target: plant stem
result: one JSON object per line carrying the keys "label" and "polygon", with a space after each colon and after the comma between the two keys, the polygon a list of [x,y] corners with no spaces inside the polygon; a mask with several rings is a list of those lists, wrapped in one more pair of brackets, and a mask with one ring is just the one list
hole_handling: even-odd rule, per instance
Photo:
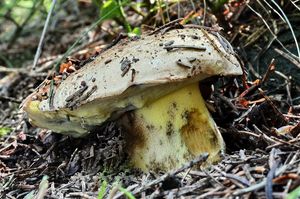
{"label": "plant stem", "polygon": [[118,7],[121,14],[122,20],[123,18],[125,28],[126,28],[127,33],[133,32],[132,31],[132,29],[126,18],[126,14],[125,14],[121,0],[117,0]]}

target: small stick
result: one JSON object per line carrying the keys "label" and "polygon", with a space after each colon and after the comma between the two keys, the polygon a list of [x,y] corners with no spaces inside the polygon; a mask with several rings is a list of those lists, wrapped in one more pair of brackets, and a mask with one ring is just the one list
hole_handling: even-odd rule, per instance
{"label": "small stick", "polygon": [[33,65],[31,69],[34,70],[35,70],[35,68],[37,64],[39,57],[41,53],[41,50],[45,35],[46,34],[50,19],[51,16],[54,9],[55,3],[56,5],[56,0],[52,0],[51,6],[48,14],[46,20],[43,30],[38,46],[34,59],[34,61]]}
{"label": "small stick", "polygon": [[94,85],[91,89],[91,90],[86,93],[85,98],[86,99],[91,95],[97,90],[97,85]]}
{"label": "small stick", "polygon": [[244,97],[251,92],[254,91],[259,88],[262,84],[266,82],[269,77],[270,73],[275,71],[275,62],[274,64],[275,60],[273,59],[272,59],[270,64],[269,65],[267,70],[262,79],[263,80],[259,80],[256,84],[255,82],[251,87],[249,87],[244,91],[241,93],[239,97]]}
{"label": "small stick", "polygon": [[[233,193],[233,196],[236,196],[241,195],[246,193],[255,191],[260,189],[264,187],[265,186],[267,181],[265,177],[262,181],[256,184],[252,185],[249,187],[239,190],[238,190]],[[284,165],[279,168],[275,171],[275,175],[273,176],[278,176],[284,172],[291,166],[292,166],[292,163],[290,163],[285,165]]]}
{"label": "small stick", "polygon": [[81,95],[88,87],[89,86],[85,85],[84,86],[74,93],[66,98],[65,101],[68,102],[72,101],[73,99]]}
{"label": "small stick", "polygon": [[162,47],[168,51],[173,50],[175,48],[182,48],[193,49],[203,51],[207,50],[206,49],[205,47],[198,46],[184,45],[170,45],[172,46],[168,46]]}
{"label": "small stick", "polygon": [[150,33],[148,34],[151,35],[152,35],[158,32],[163,29],[175,24],[183,20],[185,18],[179,18],[177,19],[172,21],[158,28]]}
{"label": "small stick", "polygon": [[180,23],[177,23],[173,24],[173,25],[166,28],[161,31],[162,36],[163,35],[167,32],[173,29],[177,29],[175,28],[179,29],[177,28],[183,29],[183,27]]}
{"label": "small stick", "polygon": [[12,102],[16,103],[20,103],[23,102],[15,98],[7,96],[0,96],[0,100],[3,100]]}
{"label": "small stick", "polygon": [[105,65],[111,62],[112,60],[113,59],[109,59],[104,62]]}
{"label": "small stick", "polygon": [[246,178],[242,177],[239,176],[234,174],[228,173],[223,172],[222,170],[215,166],[212,167],[223,176],[226,178],[234,180],[240,183],[245,187],[245,186],[248,187],[251,185],[249,181]]}
{"label": "small stick", "polygon": [[289,99],[287,99],[290,104],[293,105],[293,101],[291,95],[291,79],[279,71],[278,72],[276,69],[275,74],[280,76],[281,77],[285,79],[286,86],[287,98]]}
{"label": "small stick", "polygon": [[189,65],[184,63],[183,63],[180,59],[176,61],[176,64],[182,67],[187,68],[191,68],[193,67]]}
{"label": "small stick", "polygon": [[132,71],[131,76],[131,82],[133,82],[135,78],[136,74],[136,70],[135,69],[131,69],[131,73]]}
{"label": "small stick", "polygon": [[277,48],[273,49],[276,50],[274,51],[281,55],[285,58],[291,62],[296,66],[299,68],[300,68],[300,62],[296,60],[290,55],[281,50]]}
{"label": "small stick", "polygon": [[109,49],[117,44],[123,39],[127,38],[128,36],[128,35],[124,33],[120,33],[117,37],[117,38],[112,41],[112,43],[107,46],[100,51],[103,52]]}
{"label": "small stick", "polygon": [[72,197],[70,198],[74,197],[77,197],[89,199],[94,199],[96,198],[85,193],[79,192],[70,192],[72,193],[68,193],[67,196],[68,197]]}
{"label": "small stick", "polygon": [[[76,98],[72,101],[70,101],[67,103],[67,107],[71,108],[72,109],[77,108],[79,105],[79,103],[87,99],[97,90],[97,86],[95,85],[90,89],[92,90],[87,91],[86,94],[83,95],[78,98]],[[83,90],[81,94],[87,89],[88,86],[84,87],[87,88],[84,90]]]}
{"label": "small stick", "polygon": [[267,199],[273,199],[272,192],[273,194],[273,183],[272,181],[275,176],[275,172],[279,164],[279,162],[276,157],[277,155],[275,149],[273,148],[270,153],[269,160],[269,165],[270,169],[267,175],[266,180],[265,190],[266,196]]}
{"label": "small stick", "polygon": [[[290,143],[290,141],[285,141],[281,139],[279,139],[273,136],[271,136],[273,140],[275,140],[277,143],[278,144],[290,146],[292,148],[300,149],[300,147],[298,143]],[[272,145],[266,147],[266,150],[275,148],[274,145],[276,144]]]}
{"label": "small stick", "polygon": [[187,169],[192,167],[197,164],[201,164],[206,161],[209,155],[208,153],[204,153],[202,154],[193,160],[183,165],[183,166],[176,170],[170,172],[163,175],[159,178],[154,180],[147,184],[142,186],[138,189],[132,192],[134,195],[142,192],[153,186],[158,184],[164,181],[168,178],[172,176],[174,176],[183,171]]}
{"label": "small stick", "polygon": [[258,88],[258,89],[260,93],[272,107],[275,113],[277,113],[286,124],[287,122],[287,120],[284,116],[274,104],[270,98],[264,94],[264,91],[262,89]]}
{"label": "small stick", "polygon": [[82,95],[77,101],[76,99],[77,104],[79,102],[81,102],[87,99],[97,90],[97,86],[95,85],[90,89],[92,90],[87,91],[85,95]]}
{"label": "small stick", "polygon": [[48,98],[49,102],[49,108],[52,109],[53,107],[53,100],[55,92],[54,91],[54,81],[52,78],[50,85],[49,96],[49,100]]}
{"label": "small stick", "polygon": [[132,62],[131,61],[127,59],[127,56],[126,59],[125,59],[121,61],[121,68],[122,72],[121,76],[124,77],[125,75],[129,70],[131,66]]}
{"label": "small stick", "polygon": [[265,82],[266,82],[270,75],[270,73],[275,71],[275,59],[273,58],[270,63],[267,70],[262,79],[260,83],[261,85]]}
{"label": "small stick", "polygon": [[[246,177],[249,181],[250,184],[249,183],[248,188],[252,183],[253,185],[256,181],[254,177],[252,176],[250,171],[249,168],[250,167],[248,163],[245,163],[242,167]],[[239,154],[241,159],[246,159],[245,150],[240,150]],[[253,134],[257,135],[254,133],[253,133]]]}
{"label": "small stick", "polygon": [[204,29],[208,31],[210,31],[219,32],[221,29],[217,27],[210,27],[194,24],[187,24],[183,26],[186,28],[191,28]]}
{"label": "small stick", "polygon": [[238,113],[238,109],[236,107],[230,100],[230,99],[225,96],[222,95],[218,93],[216,94],[217,96],[218,97],[230,107],[234,112]]}
{"label": "small stick", "polygon": [[239,98],[243,98],[244,97],[253,91],[257,90],[257,89],[259,86],[260,85],[256,83],[254,84],[250,87],[249,87],[240,94]]}

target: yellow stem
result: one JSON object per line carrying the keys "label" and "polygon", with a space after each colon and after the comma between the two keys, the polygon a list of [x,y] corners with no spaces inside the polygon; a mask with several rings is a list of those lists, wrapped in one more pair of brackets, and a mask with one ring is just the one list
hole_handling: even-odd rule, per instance
{"label": "yellow stem", "polygon": [[208,152],[210,155],[208,161],[210,163],[219,159],[219,152],[224,149],[224,142],[217,128],[206,107],[198,87],[198,83],[194,83],[167,95],[144,107],[124,116],[122,124],[126,123],[127,129],[126,139],[127,143],[127,149],[132,161],[132,163],[135,167],[140,168],[145,171],[150,170],[168,170],[180,167],[181,165],[204,152]]}

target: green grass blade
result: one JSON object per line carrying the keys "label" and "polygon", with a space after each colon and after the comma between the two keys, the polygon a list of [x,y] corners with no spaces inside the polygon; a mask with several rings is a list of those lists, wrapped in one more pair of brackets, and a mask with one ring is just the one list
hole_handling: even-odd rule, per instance
{"label": "green grass blade", "polygon": [[105,181],[103,181],[99,190],[97,199],[103,199],[104,198],[107,186],[107,182]]}
{"label": "green grass blade", "polygon": [[119,190],[123,193],[124,193],[125,196],[129,199],[136,199],[131,192],[130,193],[127,189],[120,187],[119,186]]}

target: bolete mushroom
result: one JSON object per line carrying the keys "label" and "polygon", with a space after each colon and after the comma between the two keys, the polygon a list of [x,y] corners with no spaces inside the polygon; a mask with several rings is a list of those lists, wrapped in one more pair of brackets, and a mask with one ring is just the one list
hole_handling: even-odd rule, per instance
{"label": "bolete mushroom", "polygon": [[84,136],[93,128],[109,120],[117,120],[126,127],[127,150],[133,166],[146,170],[154,169],[167,170],[177,167],[196,156],[204,152],[209,152],[208,162],[216,161],[219,157],[219,153],[224,149],[224,142],[216,126],[207,109],[198,86],[200,80],[213,76],[239,75],[243,72],[230,44],[219,33],[200,28],[186,27],[182,29],[175,29],[162,33],[149,34],[138,38],[122,40],[117,44],[99,55],[93,60],[78,70],[70,74],[63,80],[47,80],[32,94],[24,101],[23,108],[28,115],[32,124],[76,137]]}

